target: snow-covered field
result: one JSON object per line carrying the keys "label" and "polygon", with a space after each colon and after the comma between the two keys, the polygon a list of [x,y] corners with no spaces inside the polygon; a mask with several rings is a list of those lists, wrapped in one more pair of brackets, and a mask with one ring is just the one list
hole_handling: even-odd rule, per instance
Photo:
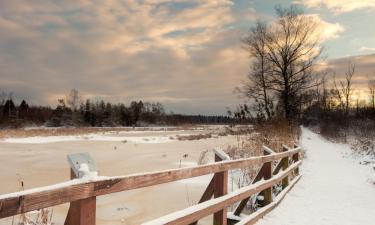
{"label": "snow-covered field", "polygon": [[[206,126],[202,125],[195,127],[190,127],[187,129],[183,129],[176,127],[139,127],[131,129],[123,130],[119,128],[99,128],[102,129],[106,129],[109,131],[100,131],[92,133],[85,133],[78,135],[52,135],[61,129],[57,128],[47,128],[43,127],[31,128],[24,128],[25,131],[44,131],[42,136],[33,135],[29,132],[29,136],[25,137],[13,136],[0,137],[0,142],[10,143],[31,144],[52,143],[61,142],[84,141],[112,141],[116,142],[147,143],[153,144],[162,143],[173,142],[177,140],[179,136],[185,136],[210,133],[214,135],[225,131],[225,125],[216,125]],[[95,128],[90,128],[90,130],[95,130]],[[47,132],[50,130],[54,131],[54,132]],[[74,131],[71,127],[70,131]],[[127,128],[120,128],[125,129]],[[41,132],[34,132],[39,133]]]}
{"label": "snow-covered field", "polygon": [[303,165],[300,170],[303,176],[299,182],[289,193],[281,204],[263,219],[256,224],[261,225],[302,225],[371,225],[375,224],[375,169],[369,166],[360,165],[360,159],[350,157],[351,153],[348,145],[330,143],[311,131],[303,129],[301,141],[302,146],[306,151],[306,157]]}
{"label": "snow-covered field", "polygon": [[176,140],[174,136],[147,136],[123,137],[120,136],[104,134],[106,135],[90,134],[89,135],[75,136],[56,136],[36,137],[14,138],[7,138],[2,140],[3,142],[8,143],[18,143],[31,144],[52,143],[61,142],[82,141],[107,141],[120,142],[143,143],[148,143],[152,144],[172,142]]}

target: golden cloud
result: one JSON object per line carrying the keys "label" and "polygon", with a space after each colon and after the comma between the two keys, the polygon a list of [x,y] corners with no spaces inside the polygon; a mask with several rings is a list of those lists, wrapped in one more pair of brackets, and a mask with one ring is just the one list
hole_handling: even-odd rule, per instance
{"label": "golden cloud", "polygon": [[375,0],[298,0],[297,3],[299,3],[303,4],[308,7],[312,8],[316,8],[325,7],[334,12],[335,13],[343,13],[361,9],[375,9]]}
{"label": "golden cloud", "polygon": [[339,35],[345,31],[344,27],[338,23],[330,23],[326,21],[322,20],[318,14],[308,14],[307,16],[311,18],[317,25],[317,29],[316,31],[320,38],[322,42],[323,41],[324,41],[337,38],[339,37]]}

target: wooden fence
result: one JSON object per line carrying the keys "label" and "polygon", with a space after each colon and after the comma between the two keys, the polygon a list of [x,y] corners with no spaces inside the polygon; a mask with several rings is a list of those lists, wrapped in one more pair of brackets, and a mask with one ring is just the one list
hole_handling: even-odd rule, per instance
{"label": "wooden fence", "polygon": [[[290,148],[283,146],[284,152],[276,153],[264,146],[264,156],[246,158],[244,159],[232,160],[222,151],[215,150],[215,163],[199,166],[132,175],[98,179],[88,181],[83,179],[74,180],[70,183],[66,183],[0,196],[0,219],[28,212],[66,203],[70,203],[70,208],[64,225],[94,225],[96,218],[96,197],[102,195],[146,187],[205,175],[210,174],[215,174],[203,194],[198,204],[180,211],[162,217],[144,224],[196,224],[198,220],[209,215],[214,214],[213,221],[214,225],[224,225],[228,223],[245,224],[254,224],[258,219],[278,205],[285,195],[300,178],[298,170],[300,163],[299,156],[301,149],[297,146]],[[229,193],[227,189],[228,183],[228,170],[238,169],[259,164],[261,168],[250,185]],[[262,207],[254,213],[242,218],[238,221],[227,218],[227,208],[240,202],[232,214],[239,216],[244,209],[251,196],[259,193],[264,198],[260,203]],[[77,155],[68,159],[71,166],[71,178],[78,178],[82,176],[79,166],[83,161],[87,164],[89,172],[95,172],[96,166],[92,159],[87,156]],[[283,190],[273,199],[272,187],[281,182]]]}

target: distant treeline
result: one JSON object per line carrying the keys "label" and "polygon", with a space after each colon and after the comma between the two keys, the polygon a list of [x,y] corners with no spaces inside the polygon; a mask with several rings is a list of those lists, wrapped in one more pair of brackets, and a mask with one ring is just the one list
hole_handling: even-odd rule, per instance
{"label": "distant treeline", "polygon": [[188,115],[175,114],[171,113],[166,113],[164,107],[160,102],[152,103],[140,101],[133,101],[128,105],[121,103],[115,104],[101,100],[93,101],[89,99],[82,101],[77,90],[73,89],[66,98],[58,100],[58,104],[56,108],[40,106],[34,106],[30,105],[24,100],[18,105],[15,104],[11,97],[0,99],[0,127],[9,127],[38,126],[42,125],[50,127],[69,126],[85,126],[102,127],[125,126],[140,126],[163,125],[201,124],[227,124],[234,123],[234,119],[228,116]]}

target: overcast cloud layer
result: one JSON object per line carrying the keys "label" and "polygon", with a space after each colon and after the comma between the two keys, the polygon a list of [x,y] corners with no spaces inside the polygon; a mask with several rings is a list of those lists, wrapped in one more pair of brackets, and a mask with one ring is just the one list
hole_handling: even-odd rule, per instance
{"label": "overcast cloud layer", "polygon": [[[226,106],[233,106],[242,101],[233,94],[233,89],[245,79],[249,63],[249,58],[241,47],[241,39],[249,28],[257,18],[272,20],[274,4],[265,9],[262,1],[194,0],[154,0],[98,1],[94,0],[36,1],[0,1],[0,90],[15,92],[16,97],[25,99],[34,104],[56,104],[56,99],[64,95],[72,88],[77,88],[85,98],[99,98],[115,102],[128,102],[132,100],[159,101],[175,112],[191,114],[195,113],[224,114]],[[331,17],[328,22],[319,12],[320,7],[337,14],[342,14],[367,8],[362,5],[351,4],[346,7],[335,3],[340,1],[325,1],[303,0],[297,2],[307,8],[308,13],[320,22],[323,33],[322,37],[329,50],[347,32],[352,28]],[[369,74],[374,71],[375,55],[354,57],[362,74]],[[361,43],[362,53],[367,55],[375,50],[375,45]],[[330,59],[331,67],[344,64],[353,58]],[[365,1],[369,7],[374,7],[374,1]]]}

